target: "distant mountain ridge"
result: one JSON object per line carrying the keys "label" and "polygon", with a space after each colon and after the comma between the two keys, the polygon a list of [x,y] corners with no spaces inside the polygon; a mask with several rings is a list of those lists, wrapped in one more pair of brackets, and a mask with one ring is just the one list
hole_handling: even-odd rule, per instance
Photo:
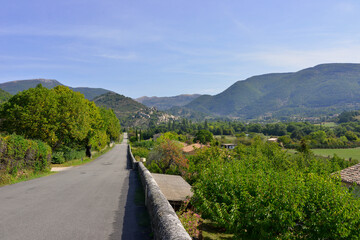
{"label": "distant mountain ridge", "polygon": [[235,117],[246,119],[268,116],[290,116],[299,114],[302,115],[314,115],[329,112],[338,112],[349,109],[360,108],[360,64],[335,63],[333,64],[323,64],[296,72],[290,73],[274,73],[255,76],[242,81],[238,81],[223,92],[213,96],[207,95],[202,95],[185,106],[187,108],[204,113],[225,116]]}
{"label": "distant mountain ridge", "polygon": [[141,127],[145,128],[154,125],[171,120],[175,120],[179,118],[170,114],[159,111],[155,108],[150,108],[130,98],[113,92],[109,92],[99,96],[93,99],[96,105],[105,107],[113,109],[120,122],[123,127]]}
{"label": "distant mountain ridge", "polygon": [[137,101],[149,107],[155,107],[160,110],[167,110],[173,107],[179,107],[184,106],[200,96],[202,95],[198,94],[183,94],[181,95],[174,96],[168,97],[155,97],[157,96],[149,97],[145,96],[135,99]]}
{"label": "distant mountain ridge", "polygon": [[[21,91],[36,87],[38,84],[42,84],[45,87],[50,89],[63,84],[56,80],[52,79],[46,79],[38,78],[40,79],[19,80],[6,82],[0,84],[0,89],[2,89],[7,92],[14,95],[15,94]],[[74,88],[72,87],[68,87],[74,91],[84,94],[85,98],[91,100],[97,96],[98,96],[111,91],[105,89],[99,88],[78,87]]]}

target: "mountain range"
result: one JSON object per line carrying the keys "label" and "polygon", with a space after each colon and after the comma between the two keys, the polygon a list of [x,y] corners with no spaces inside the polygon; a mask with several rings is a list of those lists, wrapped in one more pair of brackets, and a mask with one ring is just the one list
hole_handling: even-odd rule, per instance
{"label": "mountain range", "polygon": [[123,126],[126,127],[141,127],[145,128],[154,125],[171,120],[175,120],[179,118],[161,111],[159,111],[155,108],[150,108],[136,101],[131,98],[112,92],[108,92],[93,99],[96,105],[105,107],[113,109],[113,110]]}
{"label": "mountain range", "polygon": [[[72,90],[84,94],[85,98],[93,101],[98,105],[113,109],[116,115],[119,119],[122,127],[147,127],[171,120],[174,120],[178,118],[170,114],[159,111],[155,108],[150,108],[130,98],[105,89],[99,88],[77,87],[78,88],[68,87]],[[39,84],[49,89],[63,84],[56,80],[50,79],[33,79],[29,80],[23,80],[7,82],[0,84],[0,103],[8,100],[12,95],[24,90],[35,87]]]}
{"label": "mountain range", "polygon": [[[38,84],[42,84],[42,86],[43,86],[50,89],[59,85],[63,85],[63,84],[53,79],[32,79],[28,80],[23,80],[11,81],[3,83],[0,84],[0,89],[1,89],[13,95],[19,92],[27,89],[36,87]],[[87,99],[91,100],[97,96],[98,96],[111,91],[101,88],[75,87],[77,88],[68,87],[71,89],[76,92],[81,92]]]}
{"label": "mountain range", "polygon": [[173,107],[180,107],[185,105],[189,103],[200,96],[202,96],[199,94],[184,94],[175,96],[167,97],[155,97],[157,96],[149,97],[145,96],[135,99],[137,101],[149,107],[155,107],[160,110],[167,110]]}
{"label": "mountain range", "polygon": [[[142,97],[135,100],[102,88],[70,88],[76,91],[83,93],[87,99],[93,100],[99,105],[112,108],[125,126],[148,126],[179,117],[184,117],[199,120],[210,117],[215,118],[232,118],[244,120],[267,118],[274,118],[279,119],[283,118],[323,116],[348,110],[360,109],[360,64],[350,63],[333,63],[331,64],[323,64],[295,72],[283,73],[273,73],[256,76],[236,82],[224,91],[216,95],[180,95],[172,97]],[[62,84],[56,80],[44,79],[33,79],[8,82],[0,84],[0,88],[7,92],[0,92],[0,101],[6,101],[11,95],[34,86],[40,83],[44,86],[50,88]],[[167,112],[158,111],[157,108]]]}
{"label": "mountain range", "polygon": [[290,73],[274,73],[255,76],[242,81],[238,81],[223,92],[213,96],[207,95],[202,95],[186,105],[185,108],[204,113],[220,116],[236,117],[242,119],[249,119],[270,116],[277,117],[284,116],[305,115],[310,116],[322,114],[339,112],[350,109],[356,109],[360,107],[360,64],[338,64],[323,64],[296,72]]}

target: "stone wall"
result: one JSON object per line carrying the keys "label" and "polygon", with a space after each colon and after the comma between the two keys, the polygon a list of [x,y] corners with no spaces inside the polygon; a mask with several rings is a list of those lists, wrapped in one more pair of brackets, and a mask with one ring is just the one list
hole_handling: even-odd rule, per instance
{"label": "stone wall", "polygon": [[137,162],[131,152],[131,148],[129,144],[128,150],[130,159],[133,169],[137,169],[139,173],[143,187],[145,191],[145,203],[147,207],[151,220],[152,229],[154,234],[155,239],[160,240],[186,240],[191,238],[184,228],[172,207],[161,191],[159,187],[149,171],[141,162]]}

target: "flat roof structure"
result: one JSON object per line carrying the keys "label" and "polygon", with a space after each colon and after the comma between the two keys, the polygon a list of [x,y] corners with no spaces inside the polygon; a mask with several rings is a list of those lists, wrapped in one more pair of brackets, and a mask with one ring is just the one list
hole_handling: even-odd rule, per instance
{"label": "flat roof structure", "polygon": [[170,203],[180,203],[187,199],[185,198],[188,196],[192,196],[193,194],[191,191],[191,185],[188,184],[181,176],[175,175],[160,174],[152,173],[152,175],[155,180],[159,186],[161,191],[165,196]]}
{"label": "flat roof structure", "polygon": [[348,183],[350,184],[355,183],[358,185],[360,185],[360,163],[358,164],[357,164],[347,168],[340,171],[341,178],[343,182]]}

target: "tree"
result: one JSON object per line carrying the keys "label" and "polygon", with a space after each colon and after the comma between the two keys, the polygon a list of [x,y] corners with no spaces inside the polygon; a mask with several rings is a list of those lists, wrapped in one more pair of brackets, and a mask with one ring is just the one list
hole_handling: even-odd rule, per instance
{"label": "tree", "polygon": [[182,146],[176,141],[164,138],[149,155],[148,166],[151,171],[151,167],[160,169],[162,174],[168,173],[185,175],[189,166],[188,165],[188,161],[185,157],[182,152]]}
{"label": "tree", "polygon": [[205,144],[212,141],[213,139],[213,135],[210,131],[206,130],[201,130],[197,131],[197,132],[195,136],[194,141],[195,142],[199,141],[200,143]]}
{"label": "tree", "polygon": [[58,86],[52,89],[48,89],[39,85],[35,88],[32,88],[18,93],[2,106],[0,113],[0,117],[2,121],[0,126],[1,130],[10,133],[15,133],[31,139],[39,139],[49,144],[53,150],[57,150],[64,146],[75,148],[89,146],[95,146],[97,149],[105,146],[108,141],[112,138],[116,139],[119,135],[120,129],[120,125],[118,120],[113,112],[108,110],[100,110],[94,103],[85,99],[83,94],[75,92],[64,86]]}
{"label": "tree", "polygon": [[356,141],[358,138],[356,134],[355,133],[351,131],[347,131],[345,134],[346,138],[350,141]]}
{"label": "tree", "polygon": [[57,120],[58,116],[58,102],[55,93],[45,88],[41,84],[36,87],[16,94],[5,103],[3,105],[0,112],[0,118],[2,119],[1,126],[1,130],[10,133],[15,133],[30,139],[39,139],[47,143],[52,147],[55,146],[59,139],[56,133],[59,127]]}

